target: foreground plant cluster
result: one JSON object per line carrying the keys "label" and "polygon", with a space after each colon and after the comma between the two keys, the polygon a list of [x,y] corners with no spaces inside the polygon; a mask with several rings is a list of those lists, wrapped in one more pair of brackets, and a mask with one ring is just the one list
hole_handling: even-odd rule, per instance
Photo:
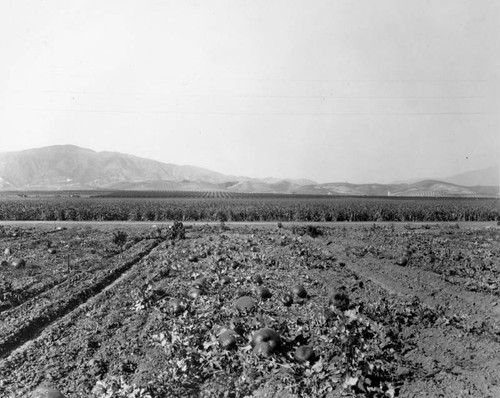
{"label": "foreground plant cluster", "polygon": [[[294,228],[293,235],[269,233],[244,239],[229,238],[223,229],[207,228],[209,241],[191,248],[187,263],[177,267],[175,259],[160,252],[149,260],[169,266],[169,277],[177,281],[172,289],[148,284],[133,292],[135,311],[157,314],[158,331],[150,336],[152,344],[162,348],[165,363],[156,378],[143,390],[136,390],[137,396],[252,396],[256,391],[263,396],[326,396],[336,394],[353,394],[393,397],[396,393],[396,372],[404,342],[400,336],[401,331],[387,326],[397,320],[400,326],[437,321],[437,314],[425,319],[424,308],[418,301],[390,303],[384,300],[368,304],[350,300],[350,292],[360,290],[360,283],[351,286],[339,285],[338,290],[329,292],[318,290],[320,283],[309,275],[311,269],[323,270],[340,267],[330,252],[310,253],[305,247],[309,235],[318,235],[309,228]],[[93,392],[108,396],[119,396],[132,386],[110,379],[111,389],[103,381]],[[265,255],[273,245],[289,251],[290,255],[284,258]],[[258,344],[258,336],[265,331],[272,331],[269,341],[275,345]],[[295,278],[282,278],[285,272],[301,278],[299,284]]]}
{"label": "foreground plant cluster", "polygon": [[[26,258],[25,268],[14,269],[9,262],[1,268],[3,284],[23,281],[27,294],[0,310],[0,395],[10,398],[29,397],[37,386],[48,385],[59,390],[68,398],[227,397],[384,397],[407,396],[419,390],[431,395],[463,396],[468,388],[475,396],[489,396],[482,391],[500,380],[496,365],[480,352],[481,345],[494,356],[498,324],[479,311],[497,293],[489,288],[468,290],[477,305],[458,299],[454,288],[463,289],[471,279],[488,278],[488,286],[498,282],[500,250],[493,242],[500,237],[497,230],[464,230],[450,226],[387,226],[333,227],[269,225],[265,227],[185,226],[178,222],[167,228],[112,230],[73,228],[65,230],[3,229],[2,246],[9,246],[11,256]],[[72,273],[64,274],[68,254],[75,259],[78,253],[82,260],[75,261]],[[428,291],[427,276],[440,283],[439,293]],[[28,284],[36,279],[40,285],[37,291]],[[490,378],[480,384],[478,374]],[[47,251],[47,240],[57,252]],[[474,263],[473,273],[463,273]],[[468,371],[457,369],[457,361]]]}

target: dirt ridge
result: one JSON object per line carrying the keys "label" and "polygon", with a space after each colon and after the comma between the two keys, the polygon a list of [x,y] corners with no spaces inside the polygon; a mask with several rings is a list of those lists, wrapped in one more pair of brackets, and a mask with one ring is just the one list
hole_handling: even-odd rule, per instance
{"label": "dirt ridge", "polygon": [[[407,360],[421,362],[425,373],[420,375],[420,379],[409,383],[401,393],[405,397],[407,392],[425,388],[427,394],[434,388],[434,392],[442,391],[442,385],[455,385],[455,390],[449,394],[456,394],[458,389],[462,389],[460,396],[475,396],[494,397],[500,395],[500,388],[497,384],[500,379],[499,370],[500,362],[494,353],[500,351],[500,337],[498,330],[499,311],[493,306],[495,298],[481,292],[459,292],[457,287],[445,281],[441,276],[430,271],[409,267],[401,267],[386,261],[371,261],[367,259],[362,262],[347,262],[347,268],[366,281],[391,294],[418,297],[425,305],[434,310],[446,308],[445,316],[450,319],[450,324],[444,325],[445,331],[434,328],[419,330],[415,339],[416,345],[407,355]],[[461,318],[456,320],[456,314],[461,314]],[[428,345],[431,340],[433,345],[432,350]]]}
{"label": "dirt ridge", "polygon": [[5,338],[0,344],[0,360],[6,357],[13,351],[23,344],[30,340],[34,339],[53,323],[76,309],[101,292],[126,272],[134,265],[140,261],[146,256],[160,243],[157,239],[149,245],[130,260],[118,267],[101,279],[96,283],[81,290],[77,294],[66,301],[61,300],[55,303],[45,311],[30,319],[28,323]]}

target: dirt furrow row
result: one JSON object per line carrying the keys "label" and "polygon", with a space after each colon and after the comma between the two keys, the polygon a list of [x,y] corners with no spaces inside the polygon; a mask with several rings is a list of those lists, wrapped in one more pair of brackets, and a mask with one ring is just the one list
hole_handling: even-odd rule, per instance
{"label": "dirt furrow row", "polygon": [[[191,388],[192,396],[223,396],[214,372],[206,380],[198,369],[232,367],[222,378],[231,381],[224,388],[236,397],[257,396],[257,392],[282,391],[285,385],[297,392],[293,397],[371,396],[404,397],[500,397],[500,342],[496,333],[500,319],[496,290],[487,288],[493,283],[500,266],[495,232],[448,228],[393,228],[368,225],[351,228],[316,228],[312,227],[274,228],[206,226],[188,228],[184,240],[167,239],[155,246],[139,245],[122,259],[102,258],[108,269],[103,273],[100,267],[94,275],[82,272],[80,281],[74,280],[73,288],[66,284],[60,295],[40,297],[38,306],[26,308],[26,319],[57,302],[68,303],[81,293],[84,298],[65,314],[58,314],[39,331],[0,360],[0,398],[27,398],[39,384],[51,384],[70,398],[105,397],[98,389],[101,384],[120,383],[147,388],[155,396],[188,396],[184,386],[173,376],[185,371],[178,364],[194,364],[190,371],[202,378]],[[245,349],[252,335],[261,326],[276,328],[281,336],[284,346],[267,358],[255,357]],[[242,338],[232,350],[227,351],[216,342],[221,327],[239,328]],[[292,357],[294,347],[306,344],[314,348],[319,360],[314,366],[299,364]],[[284,364],[286,381],[262,379],[258,384],[252,381],[261,369],[270,369],[274,364]],[[281,300],[297,282],[305,287],[308,295],[288,306]],[[256,300],[253,313],[240,313],[234,303],[244,295]],[[477,284],[475,291],[458,276],[470,274],[477,279],[487,281],[489,286]],[[265,286],[272,296],[264,301],[258,292]],[[171,306],[178,299],[184,311],[174,313]],[[201,286],[198,298],[190,296],[194,286]],[[127,266],[122,272],[108,278],[108,272]],[[318,391],[331,382],[332,393]],[[102,255],[110,252],[96,245],[96,252]],[[100,282],[99,290],[84,290]],[[410,260],[397,266],[403,255]],[[453,271],[456,277],[453,281],[446,277]],[[357,383],[349,388],[344,387],[344,382]]]}
{"label": "dirt furrow row", "polygon": [[[82,262],[73,260],[70,267],[80,270],[62,273],[50,279],[43,280],[40,282],[34,282],[30,285],[23,286],[23,292],[21,298],[20,296],[16,302],[9,301],[0,306],[0,319],[5,316],[3,313],[14,310],[16,308],[29,302],[34,302],[41,296],[45,294],[50,294],[51,291],[61,288],[61,285],[71,283],[73,284],[78,283],[83,279],[87,278],[89,273],[98,272],[101,268],[102,261],[92,263],[86,262]],[[114,256],[118,256],[120,254],[115,252]]]}
{"label": "dirt furrow row", "polygon": [[500,396],[500,360],[497,355],[500,348],[500,342],[497,334],[500,312],[496,305],[496,298],[490,295],[474,292],[460,292],[457,287],[448,283],[439,275],[416,268],[401,267],[386,261],[362,259],[364,261],[348,262],[346,267],[365,280],[386,291],[391,295],[404,295],[410,297],[416,297],[432,309],[442,313],[446,321],[440,323],[440,327],[428,327],[420,329],[412,340],[416,344],[405,356],[407,360],[420,366],[422,371],[418,378],[409,381],[401,390],[401,395],[411,397],[428,396],[431,392],[437,396],[476,396],[492,397]]}
{"label": "dirt furrow row", "polygon": [[105,270],[96,277],[92,277],[83,282],[82,286],[75,287],[67,284],[68,291],[63,292],[57,300],[47,299],[45,304],[33,316],[33,312],[24,314],[22,306],[16,308],[17,311],[9,313],[9,318],[4,321],[0,338],[0,358],[4,358],[23,343],[36,337],[47,327],[54,322],[74,310],[100,292],[117,279],[134,265],[147,255],[158,245],[159,241],[150,241],[145,244],[139,244],[134,248],[139,249],[129,260],[122,262],[112,269]]}
{"label": "dirt furrow row", "polygon": [[[349,263],[349,268],[358,274],[372,281],[390,292],[407,294],[416,296],[427,305],[435,309],[444,309],[450,317],[455,314],[467,321],[471,326],[475,324],[479,327],[484,322],[495,335],[500,329],[500,306],[498,302],[498,297],[486,293],[465,291],[445,281],[443,277],[432,272],[410,267],[401,267],[386,261],[365,261],[356,263]],[[497,336],[489,336],[497,340]]]}
{"label": "dirt furrow row", "polygon": [[143,366],[148,365],[148,360],[137,354],[138,347],[146,346],[148,342],[146,335],[150,335],[150,326],[156,322],[156,317],[143,311],[138,312],[133,309],[130,295],[131,289],[144,286],[145,281],[152,280],[158,271],[150,258],[152,254],[165,250],[166,245],[157,241],[154,245],[117,278],[72,311],[56,320],[47,327],[35,338],[18,347],[8,356],[0,360],[0,380],[5,379],[4,391],[0,382],[0,395],[10,393],[9,398],[26,398],[42,380],[65,380],[61,383],[68,397],[88,397],[96,379],[107,373],[120,371],[128,363],[122,358],[130,356],[136,361],[146,362]]}

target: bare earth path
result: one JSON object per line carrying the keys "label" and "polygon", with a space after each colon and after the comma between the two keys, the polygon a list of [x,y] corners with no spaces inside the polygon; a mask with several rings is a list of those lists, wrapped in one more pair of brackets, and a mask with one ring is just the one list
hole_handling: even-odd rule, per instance
{"label": "bare earth path", "polygon": [[[380,226],[394,226],[398,227],[411,226],[417,228],[423,226],[437,226],[458,225],[459,227],[474,228],[498,228],[497,223],[492,221],[486,221],[484,222],[280,222],[285,228],[290,227],[294,225],[303,226],[311,225],[327,227],[354,227],[375,225]],[[159,227],[171,225],[174,222],[132,221],[18,221],[0,220],[0,225],[9,226],[40,226],[50,228],[79,226],[106,227],[114,228],[115,227],[140,228],[157,226]],[[230,227],[248,226],[276,228],[277,222],[265,222],[253,221],[251,222],[227,222],[224,224]],[[220,225],[220,222],[196,222],[182,221],[185,226],[201,226],[206,225],[215,226]]]}

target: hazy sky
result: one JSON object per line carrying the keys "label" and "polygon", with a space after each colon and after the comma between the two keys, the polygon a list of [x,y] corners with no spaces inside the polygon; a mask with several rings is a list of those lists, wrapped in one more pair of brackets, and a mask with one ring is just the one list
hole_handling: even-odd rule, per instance
{"label": "hazy sky", "polygon": [[0,152],[59,144],[73,144],[99,151],[116,151],[173,163],[194,165],[233,175],[309,178],[319,181],[384,182],[417,177],[442,177],[499,163],[500,153],[500,1],[496,0],[199,0],[106,0],[8,0],[0,2]]}

